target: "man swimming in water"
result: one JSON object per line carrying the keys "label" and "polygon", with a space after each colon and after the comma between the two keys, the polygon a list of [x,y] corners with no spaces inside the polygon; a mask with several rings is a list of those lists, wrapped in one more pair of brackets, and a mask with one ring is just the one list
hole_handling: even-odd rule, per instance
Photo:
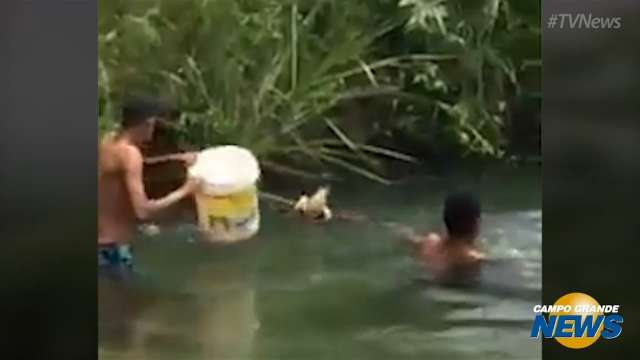
{"label": "man swimming in water", "polygon": [[446,232],[441,234],[435,232],[420,236],[409,235],[410,241],[416,246],[418,258],[430,269],[438,280],[465,278],[476,275],[480,269],[480,265],[487,257],[476,247],[476,241],[480,233],[481,213],[481,203],[470,193],[456,193],[448,196],[445,201],[443,215]]}
{"label": "man swimming in water", "polygon": [[[128,245],[139,221],[148,219],[158,212],[175,204],[192,193],[198,185],[190,178],[178,189],[159,199],[149,199],[146,194],[143,182],[143,156],[140,148],[152,139],[156,122],[164,120],[170,113],[168,106],[154,100],[142,99],[134,99],[124,104],[122,108],[121,129],[115,133],[105,137],[99,146],[98,157],[98,261],[100,266],[130,267],[132,259]],[[190,153],[163,156],[163,160],[179,160],[190,166],[195,160],[195,155]]]}

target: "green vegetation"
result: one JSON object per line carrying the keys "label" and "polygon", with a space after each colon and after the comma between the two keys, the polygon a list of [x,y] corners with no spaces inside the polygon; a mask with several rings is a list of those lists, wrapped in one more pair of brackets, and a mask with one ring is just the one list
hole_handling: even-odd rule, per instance
{"label": "green vegetation", "polygon": [[381,182],[387,158],[413,162],[417,144],[462,154],[472,153],[501,158],[509,145],[508,129],[511,121],[508,110],[528,93],[537,91],[539,67],[539,2],[495,0],[472,1],[454,0],[148,0],[143,1],[101,0],[99,22],[99,115],[101,131],[112,128],[121,96],[132,93],[144,93],[168,97],[183,111],[173,130],[176,141],[202,147],[231,142],[252,149],[267,168],[288,173],[313,177],[325,165],[342,167]]}

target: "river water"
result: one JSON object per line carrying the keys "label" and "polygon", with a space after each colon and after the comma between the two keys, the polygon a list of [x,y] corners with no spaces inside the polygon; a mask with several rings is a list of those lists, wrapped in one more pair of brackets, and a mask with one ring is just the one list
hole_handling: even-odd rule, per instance
{"label": "river water", "polygon": [[401,185],[382,186],[358,181],[335,185],[331,197],[334,207],[360,211],[375,219],[400,222],[422,231],[440,229],[441,202],[447,190],[462,184],[476,191],[483,202],[483,230],[480,244],[494,261],[483,268],[480,284],[466,288],[450,288],[431,283],[403,241],[374,222],[354,223],[337,221],[320,225],[307,223],[295,217],[282,215],[263,206],[261,231],[257,237],[245,243],[226,247],[198,245],[189,227],[181,228],[150,238],[142,237],[134,243],[139,277],[127,282],[99,279],[99,354],[101,359],[249,359],[274,360],[355,359],[541,359],[541,343],[528,337],[533,316],[531,308],[541,300],[541,196],[538,169],[511,170],[481,176],[440,179],[420,177]]}

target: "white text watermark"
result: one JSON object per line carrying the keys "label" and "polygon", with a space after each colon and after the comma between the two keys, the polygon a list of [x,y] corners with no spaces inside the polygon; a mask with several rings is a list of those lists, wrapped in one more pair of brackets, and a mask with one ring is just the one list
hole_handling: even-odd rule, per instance
{"label": "white text watermark", "polygon": [[547,29],[560,29],[583,30],[611,30],[620,29],[622,26],[622,17],[607,17],[595,16],[590,13],[557,13],[549,16],[547,20]]}

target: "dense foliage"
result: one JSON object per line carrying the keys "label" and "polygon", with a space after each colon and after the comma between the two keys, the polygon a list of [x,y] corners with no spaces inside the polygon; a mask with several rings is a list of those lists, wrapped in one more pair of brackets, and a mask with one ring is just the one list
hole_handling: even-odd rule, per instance
{"label": "dense foliage", "polygon": [[[175,140],[200,147],[231,142],[253,149],[267,167],[298,174],[312,174],[325,165],[340,166],[381,182],[384,157],[413,162],[413,158],[402,154],[414,150],[384,138],[401,138],[435,147],[447,147],[459,153],[472,152],[500,158],[507,147],[508,110],[528,90],[536,91],[539,56],[539,2],[496,0],[469,1],[457,0],[151,0],[141,1],[101,0],[99,28],[99,108],[101,130],[112,128],[121,96],[137,92],[168,97],[183,111],[174,128]],[[395,151],[377,145],[393,145]]]}

